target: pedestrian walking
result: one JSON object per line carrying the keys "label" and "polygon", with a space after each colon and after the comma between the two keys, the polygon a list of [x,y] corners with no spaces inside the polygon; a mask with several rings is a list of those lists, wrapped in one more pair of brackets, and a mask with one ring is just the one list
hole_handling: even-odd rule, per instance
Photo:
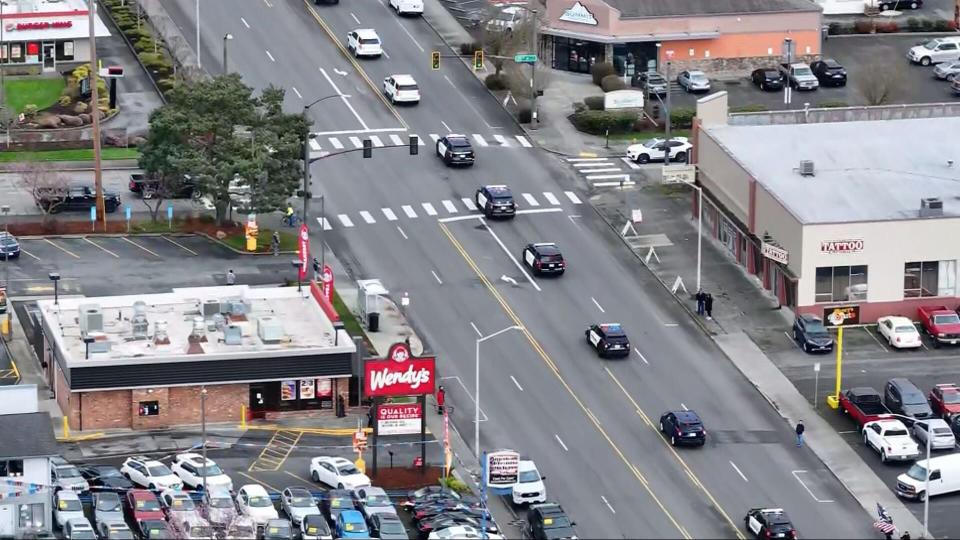
{"label": "pedestrian walking", "polygon": [[713,298],[711,293],[706,293],[704,301],[704,305],[707,319],[710,320],[712,319]]}
{"label": "pedestrian walking", "polygon": [[443,414],[445,401],[445,389],[441,384],[438,388],[436,396],[437,410],[438,414]]}
{"label": "pedestrian walking", "polygon": [[236,280],[236,276],[233,270],[229,269],[226,275],[226,279],[227,285],[234,285]]}
{"label": "pedestrian walking", "polygon": [[805,427],[801,419],[796,426],[795,430],[796,434],[796,446],[800,449],[803,445],[803,435],[805,431]]}
{"label": "pedestrian walking", "polygon": [[367,418],[368,416],[368,428],[373,428],[374,422],[374,406],[372,406],[368,408]]}
{"label": "pedestrian walking", "polygon": [[278,256],[280,251],[280,237],[278,232],[274,230],[272,237],[272,241],[271,243],[274,256]]}
{"label": "pedestrian walking", "polygon": [[911,537],[908,531],[905,531],[901,537],[901,540],[911,540]]}
{"label": "pedestrian walking", "polygon": [[697,304],[697,315],[703,316],[705,312],[705,300],[706,296],[702,289],[701,289],[696,293],[695,297]]}

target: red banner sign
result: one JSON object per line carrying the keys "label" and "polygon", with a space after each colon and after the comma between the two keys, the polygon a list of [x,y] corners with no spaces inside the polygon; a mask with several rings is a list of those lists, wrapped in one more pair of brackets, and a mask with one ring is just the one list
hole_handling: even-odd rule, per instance
{"label": "red banner sign", "polygon": [[36,30],[54,29],[71,28],[74,21],[66,20],[64,21],[43,21],[14,23],[7,23],[4,30],[11,31],[15,30],[19,31]]}
{"label": "red banner sign", "polygon": [[422,417],[422,406],[418,403],[410,404],[383,404],[378,407],[377,416],[377,420],[399,420],[418,419]]}
{"label": "red banner sign", "polygon": [[309,249],[309,233],[306,224],[302,224],[300,229],[298,247],[298,255],[300,263],[298,270],[299,281],[300,279],[302,281],[306,279],[308,269]]}
{"label": "red banner sign", "polygon": [[364,395],[368,397],[379,396],[402,396],[425,395],[434,393],[435,381],[435,357],[428,357],[412,358],[409,347],[404,343],[397,343],[390,347],[387,360],[368,360],[364,366]]}
{"label": "red banner sign", "polygon": [[334,276],[331,268],[328,264],[323,264],[321,278],[323,294],[328,302],[333,302]]}

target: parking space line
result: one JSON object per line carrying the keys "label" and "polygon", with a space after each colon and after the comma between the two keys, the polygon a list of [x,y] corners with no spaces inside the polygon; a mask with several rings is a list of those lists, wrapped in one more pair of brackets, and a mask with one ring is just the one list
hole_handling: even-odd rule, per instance
{"label": "parking space line", "polygon": [[302,477],[294,473],[285,470],[283,472],[309,485],[311,485],[313,482]]}
{"label": "parking space line", "polygon": [[270,489],[276,492],[280,493],[281,491],[267,483],[252,476],[242,471],[236,471],[241,475],[251,480],[256,483],[261,484]]}
{"label": "parking space line", "polygon": [[84,240],[89,243],[100,249],[113,256],[116,258],[121,258],[117,254],[103,247],[84,236]]}
{"label": "parking space line", "polygon": [[45,238],[44,241],[58,249],[62,251],[75,258],[80,259],[80,257],[72,252],[56,244],[50,240]]}
{"label": "parking space line", "polygon": [[873,332],[872,332],[865,326],[864,325],[863,329],[877,344],[884,352],[888,352],[888,349],[883,344],[876,336]]}
{"label": "parking space line", "polygon": [[125,241],[141,249],[158,258],[164,258],[158,254],[139,244],[125,237],[120,237]]}
{"label": "parking space line", "polygon": [[164,235],[160,237],[163,238],[169,242],[185,250],[190,253],[194,256],[200,255],[196,252],[179,243]]}
{"label": "parking space line", "polygon": [[21,253],[27,254],[29,256],[34,258],[35,260],[40,261],[41,261],[41,259],[35,255],[21,248]]}

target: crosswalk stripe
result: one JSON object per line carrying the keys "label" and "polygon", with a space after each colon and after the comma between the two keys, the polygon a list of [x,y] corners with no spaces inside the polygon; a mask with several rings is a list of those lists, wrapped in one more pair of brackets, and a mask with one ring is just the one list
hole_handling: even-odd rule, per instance
{"label": "crosswalk stripe", "polygon": [[522,146],[527,148],[532,147],[532,145],[525,137],[520,135],[516,135],[515,137],[519,142]]}
{"label": "crosswalk stripe", "polygon": [[554,194],[550,192],[543,192],[544,196],[551,205],[558,205],[562,204],[560,202]]}
{"label": "crosswalk stripe", "polygon": [[361,148],[364,146],[363,145],[359,137],[354,136],[350,136],[349,139],[351,143],[356,147],[354,148]]}
{"label": "crosswalk stripe", "polygon": [[399,146],[401,146],[405,144],[404,142],[398,135],[394,134],[390,134],[390,138],[393,144]]}
{"label": "crosswalk stripe", "polygon": [[440,136],[437,134],[432,133],[428,135],[433,141],[435,143],[439,140]]}
{"label": "crosswalk stripe", "polygon": [[567,158],[566,162],[567,161],[572,163],[585,162],[607,161],[609,158],[601,158],[597,157],[595,158]]}
{"label": "crosswalk stripe", "polygon": [[638,164],[636,163],[628,157],[624,156],[625,157],[621,157],[621,160],[631,168],[634,169],[641,169],[642,167]]}
{"label": "crosswalk stripe", "polygon": [[574,192],[570,191],[565,191],[564,193],[573,204],[582,204],[582,202],[579,198]]}
{"label": "crosswalk stripe", "polygon": [[526,201],[530,206],[539,206],[539,202],[529,193],[523,193],[522,195]]}
{"label": "crosswalk stripe", "polygon": [[425,146],[426,144],[423,139],[423,138],[415,134],[411,134],[412,136],[416,136],[418,141],[418,145],[421,146]]}
{"label": "crosswalk stripe", "polygon": [[629,181],[629,175],[623,174],[617,174],[613,175],[586,175],[585,178],[589,180],[620,180]]}
{"label": "crosswalk stripe", "polygon": [[315,151],[320,151],[322,148],[318,141],[315,139],[311,138],[310,140],[309,138],[309,144],[312,150]]}
{"label": "crosswalk stripe", "polygon": [[467,208],[467,209],[472,211],[477,209],[476,205],[475,205],[474,201],[469,198],[465,197],[461,199],[463,203]]}
{"label": "crosswalk stripe", "polygon": [[377,147],[383,147],[384,143],[380,140],[378,136],[374,135],[370,135],[369,138],[374,146]]}
{"label": "crosswalk stripe", "polygon": [[621,168],[615,167],[609,168],[602,168],[580,169],[579,171],[585,174],[601,173],[614,172],[622,172]]}
{"label": "crosswalk stripe", "polygon": [[451,200],[443,200],[442,203],[444,207],[448,213],[457,213],[458,211],[456,207]]}
{"label": "crosswalk stripe", "polygon": [[322,224],[323,230],[332,230],[332,227],[329,222],[326,218],[321,218],[317,217],[318,224]]}
{"label": "crosswalk stripe", "polygon": [[344,147],[342,143],[338,139],[334,137],[327,138],[335,149],[343,149]]}
{"label": "crosswalk stripe", "polygon": [[402,208],[404,212],[407,216],[409,218],[414,219],[418,217],[411,205],[402,205]]}
{"label": "crosswalk stripe", "polygon": [[351,219],[350,219],[348,215],[344,214],[339,214],[338,217],[344,227],[353,227],[354,225]]}
{"label": "crosswalk stripe", "polygon": [[489,145],[482,135],[478,134],[472,134],[472,139],[480,145],[485,147]]}
{"label": "crosswalk stripe", "polygon": [[425,212],[430,216],[436,216],[438,213],[431,203],[427,202],[421,203],[421,204]]}
{"label": "crosswalk stripe", "polygon": [[385,217],[390,221],[395,221],[398,219],[394,212],[389,208],[382,208],[382,211]]}
{"label": "crosswalk stripe", "polygon": [[367,211],[361,211],[359,212],[361,216],[367,224],[372,224],[376,223],[376,221],[371,214]]}
{"label": "crosswalk stripe", "polygon": [[594,162],[574,163],[573,166],[579,170],[585,168],[608,167],[616,165],[613,162],[604,160],[606,161],[600,162]]}
{"label": "crosswalk stripe", "polygon": [[502,136],[503,135],[495,134],[494,137],[500,144],[501,147],[509,147],[510,145],[507,139]]}

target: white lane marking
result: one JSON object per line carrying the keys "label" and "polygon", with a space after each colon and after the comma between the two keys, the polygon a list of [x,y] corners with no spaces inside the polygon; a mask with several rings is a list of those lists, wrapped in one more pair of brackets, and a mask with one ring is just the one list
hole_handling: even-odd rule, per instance
{"label": "white lane marking", "polygon": [[423,139],[423,138],[415,134],[410,134],[410,136],[412,136],[416,137],[418,142],[418,146],[425,146],[426,144]]}
{"label": "white lane marking", "polygon": [[846,434],[859,433],[859,430],[847,430],[843,431],[838,431],[839,434]]}
{"label": "white lane marking", "polygon": [[634,350],[636,353],[641,359],[645,364],[649,365],[649,363],[642,353],[635,347]]}
{"label": "white lane marking", "polygon": [[[363,119],[357,112],[349,101],[339,89],[334,82],[329,76],[325,70],[322,67],[318,69],[334,90],[336,94],[340,95],[343,102],[348,108],[359,122],[365,131],[370,129]],[[397,131],[399,130],[393,129],[391,131]]]}
{"label": "white lane marking", "polygon": [[351,16],[355,21],[358,25],[362,24],[353,12],[350,13]]}
{"label": "white lane marking", "polygon": [[499,142],[501,147],[508,147],[510,146],[508,141],[501,135],[496,134],[492,137]]}
{"label": "white lane marking", "polygon": [[532,194],[528,193],[522,193],[523,197],[530,206],[539,206],[539,202],[534,198]]}
{"label": "white lane marking", "polygon": [[555,436],[555,437],[558,442],[562,448],[566,451],[569,451],[567,447],[561,439],[556,433]]}
{"label": "white lane marking", "polygon": [[515,137],[523,147],[529,148],[533,146],[525,137],[520,135],[516,135]]}
{"label": "white lane marking", "polygon": [[[634,183],[629,180],[629,175],[624,174],[608,175],[598,175],[588,174],[584,176],[590,180],[618,180],[622,179],[625,183],[627,182]],[[588,173],[593,171],[584,171]]]}
{"label": "white lane marking", "polygon": [[443,284],[443,282],[436,272],[432,270],[431,269],[431,273],[440,286],[441,285]]}
{"label": "white lane marking", "polygon": [[398,135],[394,134],[390,134],[390,138],[392,143],[397,146],[402,146],[406,144]]}
{"label": "white lane marking", "polygon": [[344,226],[345,227],[353,227],[354,225],[352,221],[347,214],[339,214],[338,217],[341,222]]}
{"label": "white lane marking", "polygon": [[436,216],[438,213],[431,203],[427,202],[423,202],[425,203],[421,203],[421,205],[426,213],[430,216]]}
{"label": "white lane marking", "polygon": [[595,298],[591,297],[591,299],[595,305],[601,312],[601,313],[605,313],[605,311]]}
{"label": "white lane marking", "polygon": [[586,162],[604,161],[608,161],[608,158],[603,158],[595,157],[593,158],[567,158],[566,162],[567,161],[571,163]]}
{"label": "white lane marking", "polygon": [[521,272],[528,281],[539,292],[543,291],[520,263],[509,250],[496,233],[487,224],[481,217],[480,222],[506,254],[508,257]]}
{"label": "white lane marking", "polygon": [[574,192],[570,191],[565,191],[564,193],[573,204],[582,204],[582,202],[579,198]]}
{"label": "white lane marking", "polygon": [[242,22],[247,29],[250,29],[251,27],[243,17],[240,17],[241,22]]}
{"label": "white lane marking", "polygon": [[336,149],[343,149],[344,147],[342,143],[337,138],[333,137],[329,137],[328,139],[333,147]]}
{"label": "white lane marking", "polygon": [[457,213],[458,211],[456,207],[451,200],[444,200],[443,199],[442,204],[449,214],[450,213]]}
{"label": "white lane marking", "polygon": [[548,213],[561,212],[564,210],[561,208],[552,207],[554,208],[539,208],[518,210],[514,213],[519,214],[533,214]]}
{"label": "white lane marking", "polygon": [[325,230],[332,230],[332,227],[329,222],[326,218],[321,218],[317,218],[318,223],[322,225],[324,231]]}
{"label": "white lane marking", "polygon": [[317,140],[312,138],[310,139],[309,140],[309,145],[313,151],[320,151],[322,148],[318,141],[315,141]]}
{"label": "white lane marking", "polygon": [[449,217],[439,219],[438,222],[443,223],[461,221],[475,219],[479,219],[483,216],[479,214],[469,214],[469,215]]}
{"label": "white lane marking", "polygon": [[591,169],[581,170],[584,174],[600,173],[621,172],[621,169],[614,167],[609,168]]}
{"label": "white lane marking", "polygon": [[543,192],[544,197],[545,197],[550,204],[558,206],[561,204],[560,202],[555,195],[550,192]]}
{"label": "white lane marking", "polygon": [[677,327],[680,325],[677,323],[664,323],[664,326],[667,327]]}
{"label": "white lane marking", "polygon": [[376,128],[374,129],[357,129],[321,132],[316,132],[313,134],[319,136],[334,135],[342,135],[355,134],[374,133],[397,132],[407,132],[408,128]]}
{"label": "white lane marking", "polygon": [[441,137],[437,134],[432,133],[428,135],[430,136],[430,137],[433,141],[435,144],[440,138]]}
{"label": "white lane marking", "polygon": [[681,402],[681,406],[683,409],[683,410],[687,411],[689,410],[685,404]]}
{"label": "white lane marking", "polygon": [[580,218],[583,216],[577,215],[571,215],[566,217],[571,221],[572,225],[573,224],[578,228],[580,228],[580,225],[575,220]]}
{"label": "white lane marking", "polygon": [[421,52],[425,52],[425,50],[407,29],[401,24],[399,20],[395,18],[394,20],[397,24],[406,34],[413,42]]}
{"label": "white lane marking", "polygon": [[810,489],[799,477],[799,473],[806,473],[809,471],[803,470],[796,470],[791,472],[792,474],[816,502],[821,503],[833,503],[833,500],[822,500],[816,497]]}
{"label": "white lane marking", "polygon": [[483,337],[483,335],[476,325],[471,321],[470,324],[478,336],[478,337]]}
{"label": "white lane marking", "polygon": [[367,224],[372,224],[376,223],[376,221],[372,215],[367,211],[361,211],[359,212],[361,216]]}
{"label": "white lane marking", "polygon": [[452,132],[452,129],[443,121],[441,121],[441,124],[444,126],[448,133]]}
{"label": "white lane marking", "polygon": [[409,219],[414,219],[418,217],[411,205],[402,205],[402,209]]}
{"label": "white lane marking", "polygon": [[[472,394],[466,385],[462,381],[459,376],[448,376],[446,377],[441,377],[437,380],[444,380],[451,379],[456,380],[463,389],[465,393],[475,405],[477,403],[476,399]],[[479,410],[481,418],[480,417],[480,422],[484,422],[488,421],[488,417],[480,406]]]}
{"label": "white lane marking", "polygon": [[747,478],[743,473],[737,466],[733,461],[729,461],[730,464],[733,468],[738,474],[745,482],[749,482]]}
{"label": "white lane marking", "polygon": [[621,160],[631,168],[637,170],[641,169],[642,167],[629,158],[627,157],[621,157]]}
{"label": "white lane marking", "polygon": [[266,54],[271,61],[272,62],[276,62],[275,58],[272,55],[269,50],[265,50]]}
{"label": "white lane marking", "polygon": [[374,135],[370,135],[368,138],[370,139],[374,147],[385,147],[384,143],[380,140],[378,136]]}
{"label": "white lane marking", "polygon": [[347,137],[355,147],[356,148],[362,148],[363,144],[360,138],[355,136],[354,136]]}
{"label": "white lane marking", "polygon": [[523,392],[523,388],[522,387],[515,378],[514,376],[510,375],[510,377],[513,382],[518,389],[522,392]]}
{"label": "white lane marking", "polygon": [[452,87],[456,89],[456,86],[450,78],[446,75],[443,76],[446,80]]}
{"label": "white lane marking", "polygon": [[635,185],[635,182],[631,180],[625,180],[627,181],[605,182],[592,182],[593,187],[617,187],[622,186],[627,187]]}
{"label": "white lane marking", "polygon": [[381,49],[382,53],[388,60],[391,58],[386,49],[382,48]]}
{"label": "white lane marking", "polygon": [[395,221],[398,219],[395,213],[389,208],[381,208],[382,212],[386,218],[390,221]]}
{"label": "white lane marking", "polygon": [[574,163],[573,166],[578,170],[582,169],[586,169],[600,167],[608,167],[616,165],[608,161],[596,162],[592,162],[588,162]]}
{"label": "white lane marking", "polygon": [[291,88],[296,95],[299,97],[297,98],[303,99],[303,97],[302,95],[296,87],[291,87]]}
{"label": "white lane marking", "polygon": [[264,0],[264,2],[267,6],[267,7],[271,8],[274,6],[268,1],[270,0]]}
{"label": "white lane marking", "polygon": [[617,513],[616,512],[612,506],[610,504],[605,497],[606,496],[601,496],[601,498],[604,503],[613,514]]}
{"label": "white lane marking", "polygon": [[408,241],[408,237],[401,227],[398,224],[397,229],[406,241],[407,239]]}
{"label": "white lane marking", "polygon": [[477,208],[473,200],[469,198],[463,197],[465,198],[461,198],[461,200],[468,210],[472,211],[476,211],[478,209]]}
{"label": "white lane marking", "polygon": [[474,134],[470,137],[481,146],[485,147],[489,145],[482,135],[478,134]]}

